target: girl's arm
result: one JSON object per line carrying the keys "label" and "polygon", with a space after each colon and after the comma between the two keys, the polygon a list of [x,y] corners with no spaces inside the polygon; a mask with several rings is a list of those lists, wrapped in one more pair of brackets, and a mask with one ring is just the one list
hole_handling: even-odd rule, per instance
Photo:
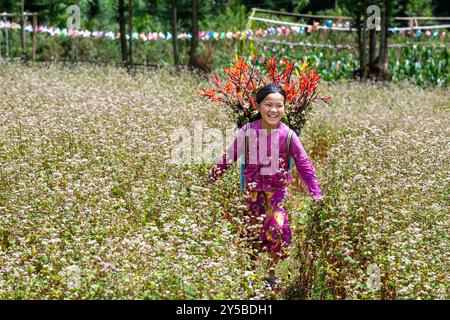
{"label": "girl's arm", "polygon": [[305,183],[308,188],[310,193],[314,200],[318,200],[322,198],[322,194],[316,175],[314,167],[308,157],[303,147],[299,138],[296,134],[292,135],[291,151],[291,155],[293,156],[296,167],[302,179]]}
{"label": "girl's arm", "polygon": [[237,161],[237,159],[241,156],[244,146],[244,139],[246,130],[245,129],[245,125],[241,127],[237,136],[228,148],[226,153],[220,158],[218,160],[214,166],[210,169],[208,180],[213,182],[220,178],[233,163]]}

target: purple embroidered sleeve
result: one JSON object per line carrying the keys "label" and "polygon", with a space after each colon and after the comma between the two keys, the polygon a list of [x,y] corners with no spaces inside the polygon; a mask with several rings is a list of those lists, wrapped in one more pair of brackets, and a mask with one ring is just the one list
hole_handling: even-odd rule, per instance
{"label": "purple embroidered sleeve", "polygon": [[242,152],[243,146],[243,140],[245,133],[245,126],[240,128],[240,129],[238,134],[234,140],[229,146],[226,153],[221,156],[216,163],[210,170],[208,180],[215,181],[219,179],[233,163],[235,163],[240,156]]}
{"label": "purple embroidered sleeve", "polygon": [[322,194],[316,175],[315,170],[302,145],[300,140],[296,134],[292,135],[291,153],[294,158],[295,165],[298,172],[308,188],[311,195],[315,200],[322,198]]}

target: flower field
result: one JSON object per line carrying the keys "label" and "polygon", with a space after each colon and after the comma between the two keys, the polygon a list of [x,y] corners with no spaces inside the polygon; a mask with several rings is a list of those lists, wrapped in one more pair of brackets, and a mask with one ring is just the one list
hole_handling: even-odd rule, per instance
{"label": "flower field", "polygon": [[[193,92],[209,84],[197,75],[166,68],[129,75],[122,69],[85,67],[73,69],[0,64],[0,299],[263,299],[271,297],[264,284],[266,256],[261,253],[257,267],[252,266],[246,243],[239,236],[243,203],[239,190],[239,168],[235,165],[217,184],[205,186],[203,182],[212,163],[172,164],[169,160],[175,143],[172,133],[184,127],[193,135],[195,121],[202,121],[208,128],[231,129],[234,125],[220,107],[202,99]],[[319,88],[320,94],[332,97],[328,105],[318,104],[302,132],[302,142],[315,167],[325,199],[321,205],[314,204],[309,196],[292,188],[287,205],[294,236],[290,257],[277,266],[283,289],[279,299],[448,299],[449,267],[449,112],[449,89],[436,87],[425,89],[403,83],[395,84],[325,83]]]}

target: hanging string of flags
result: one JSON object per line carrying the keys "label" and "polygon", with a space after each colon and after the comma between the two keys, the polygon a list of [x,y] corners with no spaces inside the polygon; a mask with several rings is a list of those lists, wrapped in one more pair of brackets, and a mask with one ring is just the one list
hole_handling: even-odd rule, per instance
{"label": "hanging string of flags", "polygon": [[[120,39],[120,33],[111,31],[107,32],[83,30],[71,30],[69,29],[56,27],[38,26],[36,30],[37,33],[46,33],[52,36],[63,36],[91,38],[104,38],[112,40]],[[173,35],[169,32],[166,33],[162,32],[157,32],[139,33],[135,32],[130,36],[134,40],[152,41],[161,40],[171,40]],[[236,32],[224,32],[220,33],[216,32],[211,32],[199,31],[199,37],[201,40],[218,39],[241,39],[242,33],[238,31]],[[5,29],[20,30],[21,28],[20,24],[14,22],[4,21],[0,21],[0,29]],[[177,36],[178,39],[183,40],[189,39],[192,37],[191,33],[179,33]],[[25,30],[29,32],[34,31],[31,25],[25,26]],[[129,39],[129,35],[127,33],[125,38]]]}
{"label": "hanging string of flags", "polygon": [[[302,42],[292,42],[273,40],[264,39],[249,37],[250,40],[255,42],[255,44],[263,46],[264,50],[267,50],[267,46],[265,44],[288,46],[291,50],[295,47],[323,48],[340,49],[345,49],[349,50],[351,49],[355,49],[355,46],[350,45],[334,44],[325,44],[313,43],[306,41],[307,42],[300,41]],[[432,43],[421,43],[417,41],[413,42],[406,41],[408,42],[397,43],[395,44],[388,44],[388,48],[398,48],[409,47],[415,45],[419,45],[427,47],[436,46]],[[447,47],[445,48],[450,48],[450,43],[442,44],[441,45]],[[286,49],[281,49],[281,52],[284,53]]]}
{"label": "hanging string of flags", "polygon": [[[255,37],[276,37],[285,36],[291,34],[310,34],[319,30],[330,31],[355,31],[356,29],[351,27],[349,21],[342,23],[335,23],[331,20],[327,20],[324,25],[319,25],[319,22],[315,22],[311,25],[251,17],[252,20],[259,21],[263,21],[275,24],[282,24],[278,27],[259,28],[255,30],[251,29],[241,32],[242,31],[214,32],[200,31],[198,35],[200,40],[225,40],[240,39],[244,36]],[[37,26],[36,33],[45,33],[51,36],[62,36],[92,38],[104,38],[112,40],[120,39],[120,33],[109,31],[109,32],[82,30],[73,30],[57,27]],[[446,28],[450,28],[450,23],[445,25],[404,27],[393,27],[388,29],[394,36],[396,34],[413,36],[421,38],[423,34],[428,38],[432,37],[437,39],[440,35],[441,40],[446,39]],[[165,40],[171,40],[173,35],[169,32],[154,32],[140,33],[134,32],[131,36],[132,40],[152,41]],[[0,29],[20,30],[21,26],[17,23],[4,20],[0,22]],[[184,40],[191,39],[191,33],[178,33],[177,39]],[[32,25],[26,25],[25,30],[29,32],[33,31]],[[439,35],[438,29],[443,29]],[[125,38],[129,39],[128,33]]]}
{"label": "hanging string of flags", "polygon": [[[351,27],[350,21],[340,22],[335,23],[330,19],[325,21],[324,25],[320,25],[317,21],[310,25],[306,24],[282,21],[250,16],[248,21],[257,21],[281,25],[281,27],[274,28],[270,27],[266,29],[259,28],[256,32],[250,29],[246,32],[249,37],[254,35],[263,37],[277,35],[286,35],[292,33],[309,33],[322,30],[327,31],[349,31],[353,32],[358,30],[357,28]],[[445,39],[446,33],[446,29],[450,28],[450,24],[441,24],[443,25],[421,26],[397,27],[398,26],[387,28],[394,35],[399,34],[403,35],[406,34],[411,36],[415,36],[419,38],[422,36],[422,30],[426,30],[425,34],[428,39],[431,35],[435,38],[439,38],[439,33],[436,29],[444,29],[441,33],[441,39]],[[434,33],[430,31],[434,29]],[[288,28],[284,25],[290,26]]]}

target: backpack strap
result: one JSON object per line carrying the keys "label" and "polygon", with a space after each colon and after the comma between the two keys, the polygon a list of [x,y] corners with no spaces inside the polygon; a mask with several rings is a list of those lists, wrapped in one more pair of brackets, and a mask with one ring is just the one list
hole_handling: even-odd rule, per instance
{"label": "backpack strap", "polygon": [[245,138],[244,143],[244,159],[245,167],[247,167],[249,160],[249,135],[250,123],[247,123],[246,126]]}
{"label": "backpack strap", "polygon": [[292,136],[294,133],[295,132],[291,129],[289,129],[286,145],[287,151],[287,158],[289,162],[289,171],[293,170],[292,169],[293,162],[293,158],[291,155],[290,147],[291,147]]}
{"label": "backpack strap", "polygon": [[241,163],[240,173],[241,191],[244,192],[245,190],[245,180],[244,171],[247,166],[248,161],[248,148],[249,150],[248,141],[249,131],[250,127],[250,123],[247,123],[245,128],[244,147],[244,159],[243,163]]}

